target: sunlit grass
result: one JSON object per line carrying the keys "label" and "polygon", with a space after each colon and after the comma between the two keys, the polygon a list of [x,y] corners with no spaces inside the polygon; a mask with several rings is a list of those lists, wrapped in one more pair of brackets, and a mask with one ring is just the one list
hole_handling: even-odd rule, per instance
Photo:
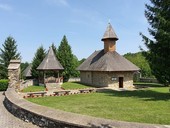
{"label": "sunlit grass", "polygon": [[77,82],[66,82],[62,84],[62,88],[67,89],[65,90],[70,89],[82,89],[89,88],[91,87]]}
{"label": "sunlit grass", "polygon": [[45,89],[45,87],[43,86],[28,86],[28,87],[23,89],[22,92],[31,92],[44,91]]}
{"label": "sunlit grass", "polygon": [[70,112],[78,113],[88,115],[116,120],[128,121],[133,122],[153,123],[160,124],[170,124],[170,94],[168,89],[170,89],[167,87],[159,87],[155,88],[151,88],[143,90],[129,91],[119,91],[121,92],[110,90],[106,92],[96,93],[85,94],[73,95],[57,97],[58,96],[52,97],[30,98],[28,98],[29,101],[52,108],[59,109]]}

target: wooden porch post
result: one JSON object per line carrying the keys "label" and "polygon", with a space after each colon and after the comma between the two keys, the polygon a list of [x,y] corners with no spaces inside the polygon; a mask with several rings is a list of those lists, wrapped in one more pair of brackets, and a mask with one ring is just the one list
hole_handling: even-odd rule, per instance
{"label": "wooden porch post", "polygon": [[58,83],[60,83],[59,74],[59,70],[58,73]]}
{"label": "wooden porch post", "polygon": [[45,86],[45,79],[46,75],[44,70],[43,73],[43,82]]}

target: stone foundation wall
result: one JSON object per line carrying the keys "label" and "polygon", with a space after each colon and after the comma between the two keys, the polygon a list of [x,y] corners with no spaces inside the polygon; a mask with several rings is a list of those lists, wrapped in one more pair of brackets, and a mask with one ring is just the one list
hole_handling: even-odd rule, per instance
{"label": "stone foundation wall", "polygon": [[[127,89],[129,88],[133,88],[133,72],[81,72],[81,82],[87,84],[94,86],[101,87],[108,87],[119,88],[119,77],[123,77],[123,88]],[[113,79],[114,77],[114,81]]]}

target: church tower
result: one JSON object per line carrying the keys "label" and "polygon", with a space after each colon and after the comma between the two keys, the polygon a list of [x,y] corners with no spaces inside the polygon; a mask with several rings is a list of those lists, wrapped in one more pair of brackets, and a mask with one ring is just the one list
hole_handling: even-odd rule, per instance
{"label": "church tower", "polygon": [[117,51],[116,50],[116,42],[118,39],[118,38],[112,27],[110,23],[109,23],[105,32],[102,39],[101,39],[104,43],[104,53],[111,52]]}

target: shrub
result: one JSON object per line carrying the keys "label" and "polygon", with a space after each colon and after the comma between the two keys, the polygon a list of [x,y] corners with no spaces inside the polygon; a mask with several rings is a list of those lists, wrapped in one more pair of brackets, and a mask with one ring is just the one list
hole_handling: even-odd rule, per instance
{"label": "shrub", "polygon": [[8,80],[7,79],[4,79],[0,80],[0,91],[6,91],[6,90],[8,87]]}

